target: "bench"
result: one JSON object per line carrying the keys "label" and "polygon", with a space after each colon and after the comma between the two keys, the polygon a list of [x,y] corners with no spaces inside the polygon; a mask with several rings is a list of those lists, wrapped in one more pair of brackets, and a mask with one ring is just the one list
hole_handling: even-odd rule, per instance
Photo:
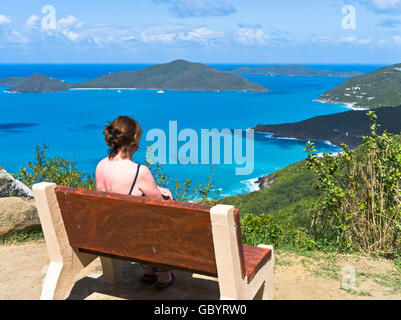
{"label": "bench", "polygon": [[74,284],[73,278],[96,258],[100,257],[105,283],[112,284],[117,283],[122,277],[122,260],[126,260],[216,277],[218,280],[221,299],[273,299],[273,272],[274,258],[273,247],[264,245],[257,247],[242,245],[239,211],[232,206],[226,205],[218,205],[214,206],[156,199],[57,186],[53,183],[41,182],[32,187],[49,255],[51,261],[42,288],[41,299],[67,299]]}

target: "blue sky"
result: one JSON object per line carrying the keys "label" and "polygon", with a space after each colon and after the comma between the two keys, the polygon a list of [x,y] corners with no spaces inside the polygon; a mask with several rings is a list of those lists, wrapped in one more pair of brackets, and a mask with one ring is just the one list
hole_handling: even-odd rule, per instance
{"label": "blue sky", "polygon": [[[52,0],[1,0],[0,5],[0,63],[142,63],[167,62],[179,58],[208,63],[338,63],[389,64],[401,62],[401,0],[179,0],[116,0],[112,1],[94,0]],[[343,20],[348,17],[353,20],[346,20],[349,26],[345,28]]]}

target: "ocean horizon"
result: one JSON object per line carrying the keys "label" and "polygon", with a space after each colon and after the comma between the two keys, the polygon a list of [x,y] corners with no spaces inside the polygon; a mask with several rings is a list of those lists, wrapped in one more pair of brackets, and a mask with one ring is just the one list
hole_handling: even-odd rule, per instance
{"label": "ocean horizon", "polygon": [[[107,155],[108,149],[104,142],[102,132],[105,125],[119,115],[128,115],[138,120],[144,132],[141,142],[140,150],[135,154],[133,160],[144,164],[147,146],[151,144],[145,141],[146,131],[157,128],[168,131],[169,121],[177,121],[178,131],[189,127],[199,133],[201,129],[246,129],[261,124],[273,124],[286,123],[304,120],[315,116],[332,114],[351,110],[348,105],[320,103],[314,100],[326,91],[337,86],[347,80],[346,78],[324,77],[293,77],[243,76],[249,80],[270,89],[264,93],[241,92],[167,91],[159,92],[155,90],[74,90],[50,93],[27,93],[11,94],[6,91],[8,87],[0,87],[0,139],[2,146],[0,153],[0,164],[9,172],[15,173],[34,158],[35,146],[49,145],[48,155],[66,157],[76,162],[77,167],[88,173],[94,173],[97,163]],[[217,189],[221,190],[220,197],[235,195],[257,190],[256,180],[260,177],[274,172],[307,157],[304,150],[306,141],[290,138],[271,138],[268,134],[255,132],[255,160],[253,172],[246,176],[235,176],[236,164],[224,165],[214,165],[214,176]],[[12,76],[28,76],[35,72],[71,83],[85,81],[112,72],[135,70],[148,66],[150,64],[0,64],[0,79]],[[196,165],[168,164],[163,166],[167,174],[183,181],[188,177],[196,184],[205,183],[210,171],[210,165]],[[381,65],[309,65],[314,68],[336,71],[361,71],[367,73],[382,67]],[[326,141],[316,141],[318,152],[340,152],[340,148]],[[210,64],[210,66],[223,70],[243,66],[257,67],[262,65],[250,64]]]}

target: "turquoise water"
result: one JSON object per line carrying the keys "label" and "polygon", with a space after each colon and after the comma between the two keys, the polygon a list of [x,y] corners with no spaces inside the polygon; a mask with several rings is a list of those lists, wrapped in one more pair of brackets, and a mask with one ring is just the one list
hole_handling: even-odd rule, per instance
{"label": "turquoise water", "polygon": [[[97,162],[105,157],[108,149],[104,143],[102,131],[107,122],[120,115],[128,115],[138,120],[144,131],[141,148],[134,156],[134,160],[143,164],[147,143],[145,139],[147,131],[154,128],[160,128],[168,132],[169,121],[177,121],[178,131],[190,127],[200,133],[200,129],[245,129],[260,124],[272,124],[299,121],[315,116],[336,113],[350,110],[343,105],[324,104],[313,101],[325,91],[342,83],[347,79],[325,77],[317,78],[305,78],[246,76],[250,80],[270,88],[269,92],[259,94],[244,92],[190,92],[166,91],[162,94],[152,90],[77,90],[53,93],[36,93],[12,94],[5,92],[6,87],[0,87],[0,163],[8,172],[15,172],[34,157],[34,148],[45,143],[50,146],[49,154],[66,157],[77,162],[78,167],[88,172],[94,172]],[[215,165],[215,179],[222,196],[244,193],[254,189],[252,179],[268,174],[306,157],[305,142],[291,139],[272,139],[263,134],[255,133],[255,157],[254,170],[251,174],[244,176],[235,175],[236,165]],[[145,65],[0,65],[0,78],[11,76],[24,76],[37,72],[72,83],[96,77],[111,71],[134,70]],[[211,165],[178,165],[165,165],[166,172],[172,177],[181,179],[190,178],[196,183],[203,183],[209,174]],[[368,72],[376,69],[380,66],[340,66],[314,66],[318,68],[329,68],[333,70],[359,70]],[[338,148],[324,142],[317,142],[319,152],[337,152]],[[213,66],[225,70],[233,66],[223,65]]]}

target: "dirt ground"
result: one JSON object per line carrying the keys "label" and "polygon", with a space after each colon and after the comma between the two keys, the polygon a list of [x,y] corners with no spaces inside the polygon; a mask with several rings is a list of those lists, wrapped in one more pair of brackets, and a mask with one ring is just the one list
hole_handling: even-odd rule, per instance
{"label": "dirt ground", "polygon": [[[400,272],[390,260],[362,255],[333,255],[313,253],[306,255],[300,255],[289,252],[282,252],[276,255],[276,262],[274,274],[274,299],[282,300],[323,299],[401,299],[401,277]],[[138,280],[143,269],[139,264],[125,262],[123,281],[115,285],[105,285],[103,281],[100,260],[96,260],[78,275],[69,299],[109,300],[122,299],[145,299],[152,300],[175,299],[219,299],[219,291],[218,284],[214,278],[207,277],[179,271],[174,271],[176,282],[170,287],[161,291],[157,291],[150,285],[143,284]],[[42,285],[49,262],[46,246],[43,240],[29,243],[14,245],[0,245],[0,300],[12,300],[39,299]],[[346,282],[347,277],[352,280]]]}

